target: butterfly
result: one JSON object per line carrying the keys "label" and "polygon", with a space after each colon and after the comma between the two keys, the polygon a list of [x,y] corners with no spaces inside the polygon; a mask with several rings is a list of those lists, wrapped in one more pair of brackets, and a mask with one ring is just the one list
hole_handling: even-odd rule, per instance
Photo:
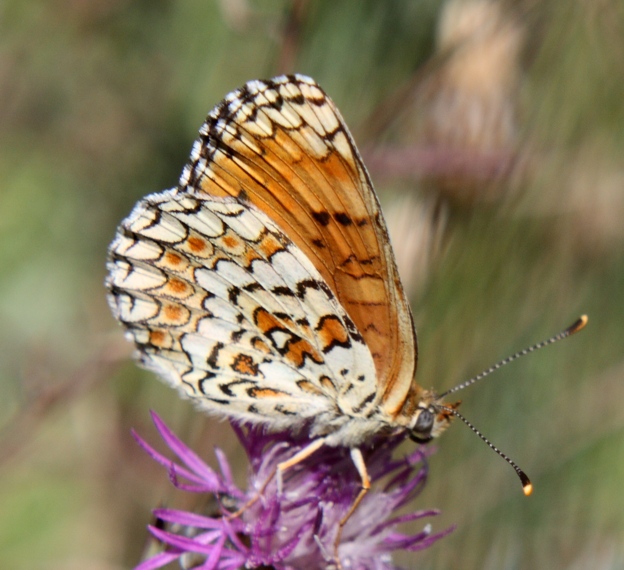
{"label": "butterfly", "polygon": [[[324,445],[348,447],[362,481],[362,491],[341,525],[358,505],[370,484],[360,447],[376,435],[404,433],[421,443],[440,435],[459,412],[433,391],[424,389],[416,382],[417,342],[411,311],[399,276],[383,216],[369,176],[350,133],[336,106],[314,80],[301,74],[251,81],[226,96],[208,116],[175,188],[143,197],[121,224],[109,249],[107,286],[110,308],[136,346],[139,361],[208,413],[265,426],[274,431],[307,431],[311,444],[277,469],[281,472],[309,456]],[[527,492],[531,482],[509,458]]]}
{"label": "butterfly", "polygon": [[144,197],[122,223],[109,251],[107,284],[111,309],[136,345],[141,364],[154,371],[207,411],[281,430],[305,428],[327,445],[357,446],[381,431],[408,430],[422,440],[438,435],[449,423],[448,413],[438,413],[431,407],[437,397],[414,382],[417,360],[417,342],[410,309],[401,284],[382,213],[369,176],[353,140],[334,103],[310,77],[296,75],[251,82],[231,93],[208,116],[176,188]]}

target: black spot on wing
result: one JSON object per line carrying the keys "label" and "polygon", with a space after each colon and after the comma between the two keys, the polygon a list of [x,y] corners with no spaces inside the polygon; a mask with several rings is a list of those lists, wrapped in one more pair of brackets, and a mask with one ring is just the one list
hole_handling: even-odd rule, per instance
{"label": "black spot on wing", "polygon": [[324,292],[329,299],[333,298],[334,296],[330,288],[322,281],[317,280],[313,279],[307,279],[301,281],[297,283],[297,289],[296,294],[298,298],[303,299],[305,296],[307,289],[319,290]]}
{"label": "black spot on wing", "polygon": [[207,363],[210,367],[214,368],[218,368],[218,361],[219,351],[225,346],[222,342],[217,342],[213,347],[210,354],[207,359]]}
{"label": "black spot on wing", "polygon": [[352,409],[353,413],[358,413],[363,409],[365,408],[367,404],[371,403],[375,398],[376,397],[376,393],[374,392],[370,394],[360,403],[360,404]]}
{"label": "black spot on wing", "polygon": [[232,388],[238,385],[245,384],[251,384],[250,380],[238,380],[236,381],[232,381],[223,384],[219,384],[219,389],[226,395],[232,397],[236,397],[236,393],[232,392]]}
{"label": "black spot on wing", "polygon": [[243,286],[243,289],[248,292],[254,292],[258,290],[264,290],[263,286],[259,283],[254,281],[254,282],[247,284]]}
{"label": "black spot on wing", "polygon": [[246,331],[242,328],[232,332],[230,336],[230,341],[233,343],[238,343]]}
{"label": "black spot on wing", "polygon": [[358,329],[355,324],[348,315],[344,315],[343,319],[349,333],[352,339],[363,344],[364,340]]}
{"label": "black spot on wing", "polygon": [[339,213],[334,214],[334,218],[340,225],[345,226],[349,226],[353,224],[353,220],[351,219],[349,215],[343,212],[339,212]]}
{"label": "black spot on wing", "polygon": [[273,288],[272,287],[271,291],[274,295],[279,296],[295,297],[295,293],[288,287],[284,286],[277,286]]}
{"label": "black spot on wing", "polygon": [[280,413],[284,415],[291,416],[295,416],[298,414],[297,413],[287,409],[281,404],[276,404],[275,406],[275,410]]}
{"label": "black spot on wing", "polygon": [[330,215],[327,211],[323,211],[317,212],[313,211],[312,214],[313,218],[322,226],[324,227],[328,225],[331,219]]}
{"label": "black spot on wing", "polygon": [[211,397],[207,397],[206,399],[217,404],[227,406],[225,405],[229,405],[231,402],[227,400],[219,399]]}
{"label": "black spot on wing", "polygon": [[238,303],[238,298],[241,292],[240,288],[236,286],[233,286],[228,289],[228,300],[229,300],[231,304],[237,305]]}
{"label": "black spot on wing", "polygon": [[199,390],[202,394],[206,395],[210,389],[208,389],[208,391],[204,388],[204,384],[211,384],[214,379],[217,375],[214,373],[210,372],[206,372],[204,376],[197,384]]}

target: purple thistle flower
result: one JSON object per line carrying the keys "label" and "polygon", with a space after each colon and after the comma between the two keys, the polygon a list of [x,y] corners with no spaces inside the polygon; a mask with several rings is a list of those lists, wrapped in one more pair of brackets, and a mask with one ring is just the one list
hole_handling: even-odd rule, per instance
{"label": "purple thistle flower", "polygon": [[[333,546],[340,520],[350,508],[361,487],[361,482],[346,448],[323,447],[309,458],[284,472],[282,494],[278,493],[276,477],[270,481],[259,499],[237,518],[226,517],[256,497],[263,485],[274,472],[277,464],[290,458],[310,441],[281,434],[267,434],[261,428],[232,425],[248,456],[251,466],[247,490],[241,490],[235,485],[227,459],[220,449],[215,449],[220,474],[210,468],[175,436],[156,414],[152,413],[153,420],[162,437],[181,462],[176,463],[157,452],[133,431],[134,438],[150,456],[167,468],[172,482],[176,488],[192,492],[213,494],[218,500],[218,510],[210,516],[163,508],[154,510],[154,515],[168,526],[168,531],[149,525],[150,533],[165,545],[165,550],[138,565],[134,570],[153,570],[179,559],[185,568],[232,570],[243,568],[268,568],[291,570],[335,567]],[[419,534],[409,535],[396,531],[398,524],[438,514],[437,510],[423,510],[397,516],[396,511],[411,501],[422,489],[427,478],[426,454],[421,447],[403,459],[392,459],[392,453],[404,438],[400,436],[380,439],[362,450],[373,486],[344,527],[338,550],[343,570],[393,570],[391,554],[396,550],[418,551],[426,548],[450,532],[453,527],[432,535],[429,523]]]}

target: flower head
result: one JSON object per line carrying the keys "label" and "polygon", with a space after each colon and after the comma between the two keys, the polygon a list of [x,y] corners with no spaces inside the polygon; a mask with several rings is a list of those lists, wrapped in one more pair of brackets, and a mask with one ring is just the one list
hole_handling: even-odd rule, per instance
{"label": "flower head", "polygon": [[[346,448],[323,447],[312,456],[284,472],[281,493],[274,475],[277,464],[287,460],[308,444],[309,440],[281,434],[267,434],[261,428],[232,425],[248,456],[251,465],[247,489],[243,490],[235,485],[229,465],[223,452],[215,448],[220,474],[213,470],[175,436],[157,415],[153,414],[155,424],[162,437],[181,462],[175,463],[157,452],[135,433],[136,440],[157,461],[168,468],[170,479],[177,488],[191,492],[214,494],[218,501],[218,511],[209,516],[169,509],[154,509],[154,515],[171,527],[168,531],[149,526],[150,532],[166,546],[165,550],[139,565],[135,570],[153,570],[179,558],[187,567],[207,569],[272,568],[283,570],[326,568],[334,566],[334,544],[340,521],[351,507],[361,488],[361,481]],[[422,510],[399,516],[395,512],[408,503],[421,491],[427,477],[426,456],[421,447],[398,461],[391,456],[403,437],[389,437],[378,441],[362,450],[373,486],[345,525],[338,546],[338,556],[343,570],[390,570],[394,568],[391,557],[392,552],[400,549],[414,551],[426,548],[450,532],[452,528],[432,535],[429,524],[415,536],[396,531],[398,524],[438,514],[437,510]],[[229,516],[246,504],[245,509],[236,517]]]}

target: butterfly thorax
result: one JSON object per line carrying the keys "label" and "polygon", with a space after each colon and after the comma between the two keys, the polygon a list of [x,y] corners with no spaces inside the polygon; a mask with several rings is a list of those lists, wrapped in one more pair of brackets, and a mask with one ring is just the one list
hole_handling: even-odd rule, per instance
{"label": "butterfly thorax", "polygon": [[414,381],[409,393],[398,415],[391,418],[380,406],[366,415],[348,415],[343,412],[322,414],[314,418],[310,427],[310,437],[325,437],[328,445],[357,447],[381,435],[387,436],[408,433],[411,439],[419,443],[425,443],[438,436],[448,427],[453,416],[449,409],[456,409],[461,402],[449,403],[443,402],[433,390],[425,390]]}

